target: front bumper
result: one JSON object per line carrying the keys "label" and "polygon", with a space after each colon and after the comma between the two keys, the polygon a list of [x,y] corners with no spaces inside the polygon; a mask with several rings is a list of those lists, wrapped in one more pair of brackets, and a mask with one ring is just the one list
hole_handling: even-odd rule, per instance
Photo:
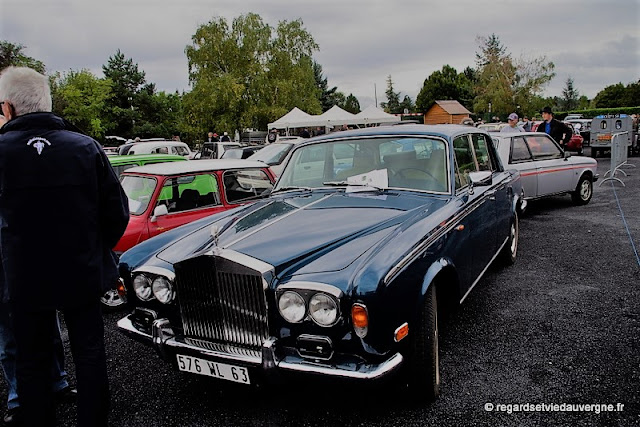
{"label": "front bumper", "polygon": [[350,380],[357,380],[370,381],[382,379],[397,371],[403,362],[403,357],[400,353],[396,353],[383,362],[375,364],[363,363],[355,358],[351,360],[347,359],[323,361],[305,359],[295,352],[286,352],[278,358],[276,354],[277,339],[271,337],[262,346],[261,356],[257,356],[240,352],[235,353],[211,350],[190,344],[183,337],[175,335],[167,318],[154,320],[149,334],[136,327],[132,319],[132,314],[119,320],[117,324],[120,331],[129,337],[155,348],[164,360],[175,363],[176,354],[182,354],[195,356],[218,362],[235,363],[260,370],[267,379],[278,373],[313,374]]}

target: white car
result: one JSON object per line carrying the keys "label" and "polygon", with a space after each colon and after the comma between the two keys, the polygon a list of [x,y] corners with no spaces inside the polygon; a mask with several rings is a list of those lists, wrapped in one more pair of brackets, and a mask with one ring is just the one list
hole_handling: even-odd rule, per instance
{"label": "white car", "polygon": [[282,136],[274,143],[269,144],[246,159],[249,160],[256,160],[268,164],[276,176],[279,176],[282,171],[287,156],[295,145],[307,139],[299,137]]}
{"label": "white car", "polygon": [[597,161],[593,158],[581,156],[572,156],[568,153],[563,152],[559,145],[547,134],[534,132],[518,133],[496,134],[492,137],[503,165],[505,169],[517,169],[520,173],[525,199],[529,200],[552,195],[571,194],[573,202],[578,205],[588,204],[593,194],[593,184],[600,176],[596,173]]}
{"label": "white car", "polygon": [[128,150],[127,155],[140,154],[171,154],[180,155],[189,159],[193,158],[194,154],[186,143],[177,141],[161,140],[157,141],[140,142],[132,145],[130,149]]}

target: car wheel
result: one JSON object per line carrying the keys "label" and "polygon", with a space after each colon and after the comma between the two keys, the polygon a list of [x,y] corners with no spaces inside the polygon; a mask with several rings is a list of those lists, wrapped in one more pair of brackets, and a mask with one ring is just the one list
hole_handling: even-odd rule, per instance
{"label": "car wheel", "polygon": [[104,308],[108,310],[114,310],[126,304],[127,301],[126,296],[119,295],[118,291],[114,289],[106,291],[100,299],[101,302]]}
{"label": "car wheel", "polygon": [[577,205],[586,205],[591,200],[593,192],[593,185],[592,181],[589,176],[583,175],[578,182],[575,191],[571,194],[573,203]]}
{"label": "car wheel", "polygon": [[427,403],[436,399],[439,395],[440,382],[439,369],[437,312],[437,301],[435,285],[433,283],[428,290],[421,310],[419,314],[416,331],[411,341],[411,350],[409,368],[407,380],[412,400],[422,403]]}
{"label": "car wheel", "polygon": [[519,236],[519,217],[517,212],[514,212],[513,218],[511,222],[510,228],[509,237],[505,245],[502,249],[500,256],[502,262],[507,265],[512,265],[516,262]]}

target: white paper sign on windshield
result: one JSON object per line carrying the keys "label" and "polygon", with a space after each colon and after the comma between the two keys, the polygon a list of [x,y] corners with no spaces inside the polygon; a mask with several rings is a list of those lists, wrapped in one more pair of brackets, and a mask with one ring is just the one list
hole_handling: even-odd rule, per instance
{"label": "white paper sign on windshield", "polygon": [[354,187],[347,187],[347,192],[369,191],[373,188],[388,188],[388,178],[387,169],[382,169],[380,170],[373,170],[369,172],[349,177],[347,179],[347,184],[354,184]]}

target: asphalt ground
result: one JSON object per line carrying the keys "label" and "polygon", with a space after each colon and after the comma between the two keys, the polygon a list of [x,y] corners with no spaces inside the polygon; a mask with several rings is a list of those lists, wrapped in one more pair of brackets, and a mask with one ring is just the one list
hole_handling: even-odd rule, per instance
{"label": "asphalt ground", "polygon": [[[116,322],[124,313],[105,313],[105,332],[112,394],[110,426],[526,426],[549,425],[586,426],[640,425],[640,261],[635,250],[640,251],[640,157],[631,158],[637,169],[626,169],[627,177],[617,174],[627,186],[609,182],[595,188],[590,205],[574,207],[568,195],[530,203],[526,215],[521,219],[518,258],[513,267],[492,266],[460,308],[440,324],[441,397],[431,405],[420,407],[407,402],[391,385],[372,387],[319,384],[310,381],[257,387],[221,383],[212,379],[174,371],[150,349],[123,336],[116,329]],[[557,411],[564,404],[611,404],[616,411]],[[75,426],[75,403],[59,406],[59,425]],[[601,181],[610,164],[609,158],[598,158]],[[63,329],[71,382],[74,374],[66,333]],[[545,411],[528,411],[538,404],[559,405]],[[0,386],[0,401],[6,401],[6,386]]]}

